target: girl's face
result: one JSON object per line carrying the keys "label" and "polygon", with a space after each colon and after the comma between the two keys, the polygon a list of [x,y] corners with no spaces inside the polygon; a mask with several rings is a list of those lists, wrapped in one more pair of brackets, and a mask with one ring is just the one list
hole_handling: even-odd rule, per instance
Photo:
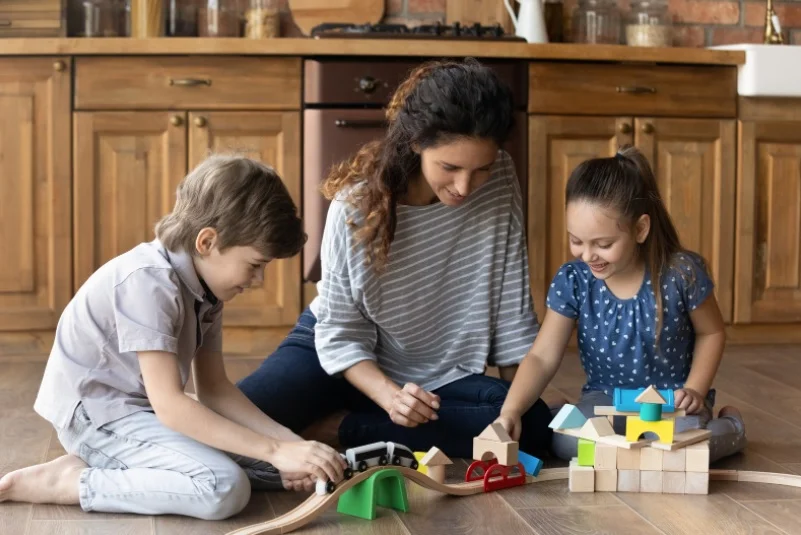
{"label": "girl's face", "polygon": [[424,200],[427,196],[429,204],[437,199],[447,206],[457,206],[464,202],[468,196],[487,182],[491,175],[490,170],[496,159],[499,148],[494,140],[460,137],[420,151],[424,182],[420,188],[419,200]]}
{"label": "girl's face", "polygon": [[581,200],[568,203],[566,211],[566,221],[571,252],[575,257],[579,258],[589,266],[596,278],[606,280],[615,275],[628,272],[630,269],[638,267],[637,245],[644,242],[650,229],[650,216],[644,215],[633,225],[622,225],[620,213],[591,202]]}

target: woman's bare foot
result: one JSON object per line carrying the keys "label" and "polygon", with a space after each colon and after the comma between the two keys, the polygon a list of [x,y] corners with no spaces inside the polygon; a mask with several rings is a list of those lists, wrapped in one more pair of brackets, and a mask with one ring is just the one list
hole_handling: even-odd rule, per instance
{"label": "woman's bare foot", "polygon": [[64,504],[79,504],[79,479],[81,471],[88,467],[80,458],[70,455],[65,455],[47,463],[32,466],[8,473],[0,479],[0,501],[13,501],[35,503]]}
{"label": "woman's bare foot", "polygon": [[337,411],[324,418],[313,423],[299,434],[306,440],[314,440],[328,445],[334,448],[340,448],[338,432],[340,425],[349,412],[346,411]]}
{"label": "woman's bare foot", "polygon": [[743,420],[742,415],[739,410],[735,407],[731,406],[725,406],[721,408],[718,414],[718,418],[729,416],[733,416],[742,422]]}

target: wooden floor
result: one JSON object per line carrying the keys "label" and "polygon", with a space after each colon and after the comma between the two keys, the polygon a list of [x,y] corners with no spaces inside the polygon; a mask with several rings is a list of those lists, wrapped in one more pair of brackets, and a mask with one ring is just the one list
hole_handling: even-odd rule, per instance
{"label": "wooden floor", "polygon": [[[471,497],[451,499],[409,484],[410,512],[398,514],[384,509],[372,523],[329,512],[298,533],[324,535],[345,533],[394,535],[503,534],[676,534],[801,533],[801,489],[738,482],[711,482],[709,496],[691,496],[612,493],[568,494],[566,481],[553,481]],[[741,346],[728,348],[717,381],[718,405],[733,404],[743,410],[750,444],[746,453],[717,463],[714,467],[801,474],[801,349],[797,346]],[[85,513],[76,507],[0,503],[0,534],[7,535],[213,535],[272,518],[293,509],[305,496],[293,493],[255,493],[248,507],[237,517],[221,522],[206,522],[171,516],[155,517]],[[52,430],[31,408],[44,366],[44,359],[0,358],[0,474],[63,454]],[[568,356],[551,388],[574,400],[583,380],[576,356]],[[227,362],[230,377],[235,380],[257,367],[259,360],[236,358]],[[463,477],[466,464],[458,462],[448,476],[454,480]]]}

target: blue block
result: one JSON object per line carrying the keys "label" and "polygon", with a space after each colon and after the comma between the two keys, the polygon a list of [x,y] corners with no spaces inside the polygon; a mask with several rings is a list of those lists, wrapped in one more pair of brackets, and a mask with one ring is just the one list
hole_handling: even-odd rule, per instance
{"label": "blue block", "polygon": [[565,404],[553,419],[549,425],[550,428],[555,429],[564,429],[579,428],[583,426],[586,421],[586,417],[573,405],[569,404]]}
{"label": "blue block", "polygon": [[[615,410],[619,411],[634,412],[639,412],[641,408],[641,404],[634,401],[645,389],[645,387],[637,389],[629,389],[615,388],[613,398]],[[667,402],[661,406],[663,412],[671,413],[675,411],[674,402],[674,392],[670,389],[659,389],[658,392]]]}
{"label": "blue block", "polygon": [[536,477],[540,471],[544,462],[538,458],[518,450],[518,462],[523,464],[526,473]]}

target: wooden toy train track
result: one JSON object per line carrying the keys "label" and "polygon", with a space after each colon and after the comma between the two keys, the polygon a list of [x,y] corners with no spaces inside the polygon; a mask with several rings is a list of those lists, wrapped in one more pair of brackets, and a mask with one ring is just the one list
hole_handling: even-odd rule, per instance
{"label": "wooden toy train track", "polygon": [[[314,494],[293,510],[272,520],[231,531],[226,535],[264,535],[285,534],[302,527],[312,521],[337,501],[344,492],[353,486],[365,480],[384,467],[374,467],[356,475],[351,479],[344,482],[331,493],[324,495]],[[709,472],[710,480],[721,480],[773,484],[801,488],[801,475],[762,472],[712,469]],[[456,484],[440,484],[420,472],[404,467],[392,467],[398,470],[408,479],[428,489],[455,496],[467,496],[485,492],[485,481],[483,477],[474,481]],[[542,469],[537,477],[526,476],[526,484],[553,480],[568,479],[568,469],[564,468]],[[492,481],[497,478],[491,477],[486,481]]]}

